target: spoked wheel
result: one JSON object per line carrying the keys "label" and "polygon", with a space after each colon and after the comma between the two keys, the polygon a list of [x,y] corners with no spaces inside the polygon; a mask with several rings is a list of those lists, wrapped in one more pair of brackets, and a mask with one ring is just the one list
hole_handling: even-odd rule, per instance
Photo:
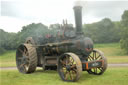
{"label": "spoked wheel", "polygon": [[28,37],[28,39],[27,37],[25,43],[28,44],[36,45],[35,44],[35,43],[32,37]]}
{"label": "spoked wheel", "polygon": [[103,60],[103,66],[102,67],[98,67],[87,70],[87,71],[89,74],[100,75],[104,73],[107,68],[107,60],[104,55],[103,52],[100,51],[96,49],[94,49],[90,55],[89,54],[88,61],[102,60]]}
{"label": "spoked wheel", "polygon": [[82,72],[82,65],[80,60],[78,56],[73,53],[66,53],[61,56],[60,57],[58,60],[58,71],[60,76],[62,80],[67,81],[71,81],[71,82],[79,80],[80,77]]}
{"label": "spoked wheel", "polygon": [[33,48],[31,44],[24,44],[20,45],[17,49],[16,54],[16,63],[18,70],[22,73],[31,73],[35,71],[37,64],[37,56],[36,49],[34,47]]}

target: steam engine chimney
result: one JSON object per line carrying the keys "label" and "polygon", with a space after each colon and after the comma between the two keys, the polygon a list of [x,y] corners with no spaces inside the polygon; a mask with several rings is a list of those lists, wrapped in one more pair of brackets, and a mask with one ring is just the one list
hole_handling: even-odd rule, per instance
{"label": "steam engine chimney", "polygon": [[74,6],[73,10],[74,9],[75,20],[76,30],[76,34],[82,34],[83,33],[82,30],[82,6]]}

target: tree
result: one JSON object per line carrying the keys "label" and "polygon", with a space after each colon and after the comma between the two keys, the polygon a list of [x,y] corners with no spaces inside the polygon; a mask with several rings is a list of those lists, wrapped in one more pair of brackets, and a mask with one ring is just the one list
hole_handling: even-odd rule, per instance
{"label": "tree", "polygon": [[124,12],[122,16],[121,25],[122,26],[121,33],[121,37],[120,44],[122,49],[126,49],[125,50],[128,54],[128,10],[124,11]]}
{"label": "tree", "polygon": [[1,54],[7,50],[12,50],[16,48],[15,45],[15,41],[16,33],[10,33],[3,31],[5,30],[0,29],[0,54]]}
{"label": "tree", "polygon": [[120,34],[120,28],[116,26],[119,26],[119,23],[115,22],[112,22],[110,19],[106,18],[104,19],[103,19],[100,21],[95,23],[89,24],[85,24],[83,27],[85,35],[91,38],[92,38],[92,40],[96,43],[106,43],[117,42],[121,39],[120,38],[119,32]]}
{"label": "tree", "polygon": [[47,26],[44,25],[40,23],[34,24],[36,23],[33,23],[26,26],[23,26],[21,32],[20,31],[17,35],[17,39],[16,42],[17,46],[21,44],[22,43],[24,43],[26,38],[29,37],[34,37],[32,38],[36,41],[38,41],[38,37],[42,37],[45,36],[45,35],[50,33],[50,32]]}
{"label": "tree", "polygon": [[15,49],[22,43],[24,43],[26,38],[29,37],[33,37],[37,42],[38,37],[42,37],[49,33],[50,33],[50,32],[47,26],[44,25],[40,23],[34,24],[36,23],[33,23],[26,26],[23,26],[21,31],[17,33],[10,33],[3,31],[5,30],[0,29],[0,54],[1,54],[7,50],[11,50]]}

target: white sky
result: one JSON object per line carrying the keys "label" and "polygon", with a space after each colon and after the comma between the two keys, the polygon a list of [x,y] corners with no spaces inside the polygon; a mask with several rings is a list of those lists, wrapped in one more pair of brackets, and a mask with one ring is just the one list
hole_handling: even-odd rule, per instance
{"label": "white sky", "polygon": [[[33,22],[36,23],[40,23],[47,25],[58,23],[60,23],[61,24],[63,19],[67,19],[69,23],[73,23],[74,25],[74,14],[73,10],[74,2],[77,0],[1,0],[0,5],[1,9],[0,7],[1,14],[0,12],[0,29],[3,29],[8,32],[17,32],[21,30],[22,28],[22,26],[27,25]],[[119,21],[124,10],[128,10],[128,3],[123,2],[123,0],[99,0],[79,0],[81,1],[85,1],[81,4],[84,6],[83,9],[83,23],[91,23],[99,21],[104,18],[107,17],[115,21]],[[111,2],[111,1],[115,1],[116,2]],[[128,0],[124,0],[124,1],[128,1]],[[106,1],[108,2],[103,2]]]}

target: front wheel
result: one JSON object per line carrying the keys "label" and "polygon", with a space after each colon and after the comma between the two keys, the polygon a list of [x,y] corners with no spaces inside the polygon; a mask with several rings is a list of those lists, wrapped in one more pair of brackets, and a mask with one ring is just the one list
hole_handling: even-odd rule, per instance
{"label": "front wheel", "polygon": [[72,53],[66,53],[61,56],[60,57],[58,60],[58,72],[62,80],[66,81],[70,81],[73,82],[79,80],[80,77],[82,72],[82,66],[81,62],[79,58],[76,54]]}
{"label": "front wheel", "polygon": [[89,69],[87,71],[89,74],[100,75],[104,73],[107,68],[107,60],[103,53],[104,52],[99,51],[101,50],[94,49],[90,55],[89,54],[88,61],[102,60],[103,60],[103,64],[102,67],[97,67]]}

